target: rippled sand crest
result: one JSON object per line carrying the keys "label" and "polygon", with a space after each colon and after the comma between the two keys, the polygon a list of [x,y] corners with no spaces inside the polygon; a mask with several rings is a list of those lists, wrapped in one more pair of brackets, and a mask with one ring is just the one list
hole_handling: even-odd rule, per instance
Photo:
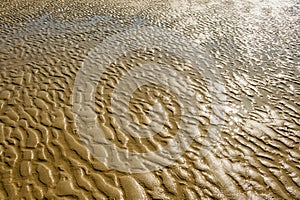
{"label": "rippled sand crest", "polygon": [[[4,1],[0,13],[0,199],[192,199],[300,199],[300,78],[299,55],[299,3],[295,1],[213,1],[104,1],[28,1]],[[141,86],[132,93],[128,106],[130,119],[135,123],[133,127],[119,126],[113,105],[121,109],[126,108],[126,103],[120,94],[113,104],[113,94],[131,70],[148,66],[146,74],[151,79],[164,72],[158,66],[166,66],[182,76],[182,81],[177,75],[165,74],[165,80],[172,84],[188,82],[191,87],[176,86],[182,95],[192,88],[197,98],[189,104],[191,119],[186,124],[196,121],[197,133],[187,150],[170,165],[145,173],[128,173],[116,170],[117,166],[109,166],[108,162],[101,162],[97,156],[107,159],[126,158],[127,154],[112,157],[113,153],[102,149],[102,138],[92,138],[84,132],[79,132],[75,122],[77,115],[74,111],[74,83],[77,75],[84,63],[89,62],[90,51],[117,34],[147,26],[171,30],[181,34],[208,52],[211,68],[209,72],[193,65],[181,55],[176,55],[157,48],[145,48],[127,52],[114,61],[101,76],[95,90],[94,108],[97,115],[97,124],[104,129],[107,140],[126,152],[144,153],[156,151],[165,147],[182,129],[181,118],[186,116],[181,105],[181,100],[168,85],[154,84]],[[158,131],[154,136],[141,138],[142,130]],[[91,150],[87,144],[92,140],[99,143],[98,147]],[[115,42],[116,50],[126,42],[121,40]],[[152,36],[150,32],[137,40],[143,41]],[[127,130],[136,130],[137,138],[129,134]],[[134,88],[134,81],[127,85],[123,88]],[[208,83],[212,83],[216,91],[212,91]],[[218,88],[223,95],[216,96]],[[211,81],[210,72],[216,79]],[[103,154],[95,156],[95,151]],[[151,65],[146,63],[160,63]],[[135,81],[139,80],[139,73]]]}

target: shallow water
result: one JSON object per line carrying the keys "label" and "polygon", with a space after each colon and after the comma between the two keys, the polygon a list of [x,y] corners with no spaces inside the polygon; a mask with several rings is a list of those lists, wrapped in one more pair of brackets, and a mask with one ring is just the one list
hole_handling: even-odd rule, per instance
{"label": "shallow water", "polygon": [[300,199],[300,76],[299,53],[299,2],[278,0],[254,1],[231,0],[227,1],[193,1],[181,0],[159,1],[37,1],[3,1],[0,13],[0,199],[58,199],[287,199]]}

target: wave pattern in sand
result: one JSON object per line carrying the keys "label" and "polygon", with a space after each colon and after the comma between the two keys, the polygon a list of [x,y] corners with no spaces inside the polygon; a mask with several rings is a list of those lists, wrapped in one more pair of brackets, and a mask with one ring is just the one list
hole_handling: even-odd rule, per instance
{"label": "wave pattern in sand", "polygon": [[[0,16],[0,199],[152,199],[300,199],[300,146],[299,142],[300,128],[300,93],[299,42],[299,19],[296,13],[299,8],[298,2],[288,1],[280,6],[273,6],[275,1],[271,1],[241,4],[237,1],[203,1],[199,2],[189,1],[178,13],[176,5],[167,1],[142,3],[117,1],[113,2],[42,1],[34,2],[28,1],[5,1]],[[129,174],[112,169],[95,158],[82,139],[77,131],[72,110],[72,93],[76,74],[88,56],[90,50],[107,38],[124,30],[146,25],[166,27],[185,34],[201,46],[209,49],[226,89],[226,101],[215,102],[224,104],[222,116],[211,108],[211,100],[203,77],[187,73],[187,77],[193,81],[193,86],[199,93],[199,104],[200,112],[198,116],[200,136],[196,138],[189,148],[174,164],[159,170],[140,174]],[[182,72],[190,66],[176,56],[168,55],[158,49],[142,49],[122,56],[112,64],[111,68],[100,81],[95,100],[95,105],[99,123],[107,129],[107,137],[118,146],[134,152],[143,152],[152,151],[167,143],[176,133],[179,128],[178,117],[181,113],[176,100],[167,89],[159,87],[144,87],[134,93],[131,99],[129,108],[133,119],[142,124],[147,122],[147,106],[157,99],[163,103],[168,118],[164,131],[150,139],[137,139],[123,133],[115,127],[108,98],[103,98],[103,94],[111,95],[111,90],[117,86],[119,76],[131,67],[138,66],[148,60],[172,66]],[[205,140],[211,115],[223,122],[218,128],[221,136],[216,140]],[[203,153],[205,145],[213,147]],[[103,156],[109,157],[109,152],[103,152]]]}

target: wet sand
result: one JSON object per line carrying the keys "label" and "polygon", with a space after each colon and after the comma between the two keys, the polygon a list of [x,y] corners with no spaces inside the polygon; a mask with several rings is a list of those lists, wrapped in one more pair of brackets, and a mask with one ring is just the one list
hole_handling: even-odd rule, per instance
{"label": "wet sand", "polygon": [[[222,1],[187,1],[183,0],[157,1],[47,1],[3,1],[0,13],[0,199],[191,199],[300,199],[300,76],[299,53],[299,4],[295,1],[240,1],[236,0]],[[127,52],[114,61],[101,76],[95,91],[95,110],[98,124],[103,130],[107,140],[126,152],[144,153],[156,151],[164,147],[175,137],[185,124],[196,123],[198,133],[185,151],[170,165],[143,173],[127,173],[109,165],[109,159],[126,159],[128,154],[115,156],[110,152],[101,149],[101,138],[93,138],[78,129],[76,122],[79,113],[74,113],[74,84],[78,73],[86,63],[99,63],[101,59],[110,59],[110,53],[91,59],[90,51],[116,35],[145,26],[171,30],[194,42],[197,48],[206,50],[211,61],[195,67],[181,55],[168,52],[158,48],[144,48]],[[113,93],[121,82],[123,76],[149,62],[156,63],[173,68],[191,87],[176,86],[180,95],[192,89],[196,95],[196,102],[190,101],[186,118],[191,120],[179,123],[186,115],[181,104],[181,99],[170,89],[174,80],[182,81],[177,75],[166,74],[164,85],[156,84],[141,87],[132,93],[128,106],[129,114],[133,121],[142,127],[152,123],[159,125],[163,120],[162,128],[157,135],[145,138],[131,136],[117,121],[118,116],[112,108],[114,104],[122,110],[125,106],[121,92],[113,105]],[[163,74],[163,70],[148,66],[147,71],[150,80],[158,74]],[[156,34],[150,32],[137,40],[142,43]],[[158,102],[163,112],[151,112],[151,108]],[[99,145],[92,150],[87,144],[91,141]],[[125,41],[116,41],[116,52]],[[139,79],[139,73],[135,80],[128,85],[129,90]],[[95,152],[101,152],[102,159],[98,159]],[[173,40],[162,41],[171,45]],[[159,118],[150,119],[151,113]],[[212,82],[216,90],[208,86]]]}

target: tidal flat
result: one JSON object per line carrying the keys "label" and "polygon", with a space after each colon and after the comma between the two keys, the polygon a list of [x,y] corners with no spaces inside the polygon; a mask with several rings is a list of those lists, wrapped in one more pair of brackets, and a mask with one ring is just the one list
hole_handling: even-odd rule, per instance
{"label": "tidal flat", "polygon": [[126,0],[39,0],[2,0],[0,10],[0,199],[120,199],[131,200],[154,199],[174,200],[191,199],[300,199],[300,93],[299,24],[300,2],[295,0],[221,0],[152,0],[148,1]]}

